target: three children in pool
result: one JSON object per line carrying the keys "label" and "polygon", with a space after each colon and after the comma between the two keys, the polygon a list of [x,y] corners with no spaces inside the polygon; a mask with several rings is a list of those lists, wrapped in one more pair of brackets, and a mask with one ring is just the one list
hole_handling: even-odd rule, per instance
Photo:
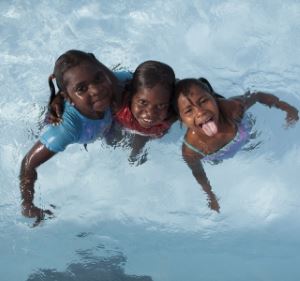
{"label": "three children in pool", "polygon": [[129,130],[133,136],[131,160],[135,162],[135,158],[149,139],[163,136],[178,117],[188,127],[182,149],[183,158],[192,170],[194,176],[208,195],[210,208],[219,211],[219,205],[206,177],[200,160],[210,156],[231,143],[239,134],[243,121],[244,112],[256,102],[277,107],[287,112],[287,121],[290,123],[298,120],[298,110],[272,95],[260,92],[241,96],[230,99],[224,99],[214,93],[209,83],[204,79],[185,79],[178,82],[175,90],[175,74],[171,67],[160,62],[152,61],[145,62],[138,67],[130,78],[130,74],[113,73],[96,59],[93,54],[72,50],[59,57],[55,64],[54,71],[49,80],[52,101],[55,96],[55,88],[52,80],[55,78],[59,96],[64,97],[64,111],[61,119],[52,115],[52,122],[61,121],[57,126],[49,125],[38,141],[25,156],[21,164],[20,183],[23,215],[40,219],[46,214],[51,214],[50,210],[42,210],[34,205],[34,183],[37,178],[36,168],[72,143],[81,143],[85,144],[107,135],[114,120],[122,130]]}

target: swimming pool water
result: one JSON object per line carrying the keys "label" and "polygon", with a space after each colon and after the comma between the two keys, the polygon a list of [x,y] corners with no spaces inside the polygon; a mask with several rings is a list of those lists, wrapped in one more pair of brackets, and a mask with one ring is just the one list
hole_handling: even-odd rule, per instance
{"label": "swimming pool water", "polygon": [[40,226],[31,228],[33,221],[21,216],[18,176],[21,160],[37,138],[48,98],[47,76],[51,73],[56,58],[64,51],[75,48],[93,52],[106,65],[113,67],[119,64],[125,69],[134,70],[140,62],[150,59],[159,60],[172,65],[178,78],[205,76],[218,92],[226,97],[241,94],[247,90],[263,90],[273,93],[300,109],[300,48],[300,2],[295,0],[281,1],[185,1],[177,0],[157,1],[38,1],[0,1],[0,57],[1,61],[0,80],[1,97],[0,104],[0,123],[2,130],[0,137],[0,275],[2,281],[73,280],[103,280],[107,281],[126,280],[182,281],[217,280],[276,280],[295,281],[300,275],[300,229],[299,212],[300,208],[299,173],[300,168],[299,123],[288,129],[284,128],[284,113],[258,105],[251,110],[255,118],[256,139],[252,141],[255,149],[240,152],[234,158],[217,165],[204,165],[221,207],[220,215],[207,208],[206,197],[181,159],[181,139],[185,130],[177,121],[168,135],[147,145],[148,161],[140,166],[130,166],[127,161],[128,153],[126,149],[109,147],[100,140],[88,146],[88,153],[79,145],[71,146],[39,169],[39,178],[36,185],[36,204],[48,208],[52,204],[56,206],[54,219],[47,220]]}

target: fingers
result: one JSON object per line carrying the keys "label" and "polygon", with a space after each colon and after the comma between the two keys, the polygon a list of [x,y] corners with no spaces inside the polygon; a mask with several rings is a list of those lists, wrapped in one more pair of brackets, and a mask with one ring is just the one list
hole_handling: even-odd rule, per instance
{"label": "fingers", "polygon": [[36,221],[33,223],[32,228],[33,228],[39,225],[43,220],[43,218],[41,217],[37,217]]}
{"label": "fingers", "polygon": [[61,108],[60,104],[54,104],[53,109],[53,110],[55,113],[58,119],[61,119],[62,113],[62,106]]}
{"label": "fingers", "polygon": [[53,125],[59,125],[62,121],[63,120],[51,114],[48,114],[46,118],[46,122]]}
{"label": "fingers", "polygon": [[39,208],[32,205],[31,206],[26,208],[24,207],[23,206],[22,213],[23,215],[30,218],[36,218],[35,222],[33,223],[32,227],[36,227],[37,226],[43,221],[47,219],[51,219],[55,217],[54,216],[53,212],[47,209],[45,210]]}
{"label": "fingers", "polygon": [[285,119],[286,119],[286,127],[289,127],[294,125],[299,119],[298,112],[293,112],[295,113],[287,113],[287,115]]}
{"label": "fingers", "polygon": [[[52,211],[48,210],[41,210],[40,208],[40,212],[39,214],[36,218],[35,222],[33,223],[32,227],[36,227],[37,226],[42,222],[45,220],[54,218],[54,215]],[[46,215],[48,216],[45,216]]]}
{"label": "fingers", "polygon": [[43,215],[47,214],[49,216],[54,216],[52,211],[48,210],[43,210]]}

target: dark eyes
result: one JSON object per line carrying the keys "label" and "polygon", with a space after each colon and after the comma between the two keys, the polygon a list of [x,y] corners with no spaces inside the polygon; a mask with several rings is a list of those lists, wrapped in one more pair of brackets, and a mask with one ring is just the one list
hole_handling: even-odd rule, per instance
{"label": "dark eyes", "polygon": [[167,104],[160,104],[157,106],[158,110],[163,110],[168,108],[169,106],[168,102]]}
{"label": "dark eyes", "polygon": [[[106,81],[106,78],[103,72],[98,72],[100,73],[97,73],[93,80],[93,81],[90,82],[90,84],[100,84]],[[88,89],[88,84],[84,82],[82,83],[81,83],[75,87],[74,91],[80,95],[81,95],[87,91]]]}
{"label": "dark eyes", "polygon": [[138,100],[137,103],[138,105],[145,106],[147,105],[147,101],[143,100]]}
{"label": "dark eyes", "polygon": [[[159,104],[155,106],[155,109],[159,110],[159,111],[167,109],[169,107],[169,103],[165,104]],[[140,100],[137,101],[137,104],[143,107],[145,107],[149,105],[149,102],[145,100],[140,99]]]}
{"label": "dark eyes", "polygon": [[207,101],[209,100],[206,98],[202,98],[204,99],[200,99],[197,103],[199,105],[200,105],[206,102]]}
{"label": "dark eyes", "polygon": [[82,93],[86,91],[87,91],[88,87],[85,85],[80,85],[76,87],[75,90],[77,93]]}
{"label": "dark eyes", "polygon": [[185,115],[192,113],[192,108],[190,107],[184,110],[184,114],[187,114]]}

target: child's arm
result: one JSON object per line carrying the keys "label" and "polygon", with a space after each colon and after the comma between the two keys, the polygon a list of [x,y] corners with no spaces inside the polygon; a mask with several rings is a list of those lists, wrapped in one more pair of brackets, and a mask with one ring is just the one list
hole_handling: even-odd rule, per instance
{"label": "child's arm", "polygon": [[212,190],[212,188],[208,179],[205,172],[199,156],[186,147],[187,146],[183,144],[182,149],[182,155],[184,160],[192,171],[193,174],[198,183],[200,184],[202,188],[206,193],[208,197],[208,203],[210,208],[218,212],[219,212],[220,207],[219,205],[216,197]]}
{"label": "child's arm", "polygon": [[29,217],[37,217],[40,221],[46,213],[50,215],[53,213],[48,210],[43,210],[37,207],[33,204],[34,196],[34,184],[37,178],[36,168],[48,160],[55,155],[55,152],[52,152],[45,147],[41,142],[37,142],[32,148],[26,155],[23,160],[21,166],[20,177],[20,187],[22,203],[22,215]]}
{"label": "child's arm", "polygon": [[132,141],[131,146],[132,149],[128,160],[129,160],[130,163],[133,164],[139,165],[145,163],[147,160],[147,151],[143,152],[143,149],[147,142],[149,141],[150,137],[141,135],[135,134]]}
{"label": "child's arm", "polygon": [[286,112],[286,120],[288,125],[294,123],[299,120],[298,111],[296,108],[289,104],[281,100],[277,97],[275,95],[263,92],[257,91],[259,92],[254,92],[252,93],[248,92],[244,95],[235,98],[241,100],[246,111],[249,108],[257,102],[265,105],[269,107],[274,107],[282,110]]}

